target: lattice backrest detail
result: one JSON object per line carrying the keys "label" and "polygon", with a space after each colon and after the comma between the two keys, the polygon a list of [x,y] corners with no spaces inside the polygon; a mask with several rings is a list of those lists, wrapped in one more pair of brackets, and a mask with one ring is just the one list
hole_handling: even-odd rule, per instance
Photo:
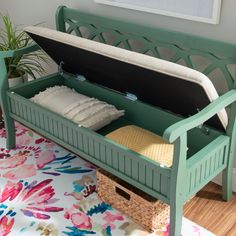
{"label": "lattice backrest detail", "polygon": [[[119,22],[115,21],[111,24],[112,19],[107,19],[110,24],[106,24],[105,19],[102,17],[102,25],[99,18],[90,17],[83,13],[72,14],[69,12],[75,13],[73,9],[63,8],[63,14],[59,10],[57,22],[63,22],[63,24],[57,24],[58,30],[62,31],[92,40],[99,41],[99,42],[123,48],[163,59],[176,63],[182,64],[186,66],[200,71],[212,79],[213,83],[220,84],[220,86],[216,86],[224,92],[233,87],[235,77],[236,53],[236,45],[234,49],[235,54],[226,56],[220,52],[221,53],[215,53],[210,50],[209,51],[205,49],[189,47],[185,38],[186,45],[184,46],[169,40],[163,40],[163,32],[160,30],[161,37],[159,38],[158,32],[150,34],[145,34],[142,32],[139,34],[133,32],[132,25],[125,24],[124,27],[116,27]],[[169,32],[169,37],[171,37],[172,32]],[[209,43],[210,39],[204,39]],[[219,81],[216,81],[217,76],[219,77]],[[229,45],[226,45],[229,52]],[[212,42],[218,44],[215,40]]]}

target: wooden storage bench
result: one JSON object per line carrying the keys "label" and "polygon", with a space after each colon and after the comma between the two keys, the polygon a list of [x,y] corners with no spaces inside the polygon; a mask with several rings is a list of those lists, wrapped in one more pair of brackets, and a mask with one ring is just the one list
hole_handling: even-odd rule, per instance
{"label": "wooden storage bench", "polygon": [[[229,71],[227,65],[236,63],[236,46],[230,44],[159,29],[154,29],[92,15],[64,7],[60,7],[57,12],[57,29],[62,32],[73,33],[80,37],[87,36],[89,40],[50,31],[35,27],[25,29],[38,44],[16,51],[0,52],[0,93],[7,134],[7,148],[13,148],[15,144],[15,137],[14,120],[18,121],[40,133],[107,171],[154,197],[161,200],[170,205],[170,236],[180,236],[184,203],[193,196],[219,173],[223,171],[223,198],[228,201],[232,195],[232,172],[236,131],[235,122],[236,105],[235,74]],[[53,112],[34,103],[28,99],[39,92],[55,85],[65,85],[83,94],[94,97],[114,105],[119,109],[125,110],[125,116],[113,122],[109,125],[95,132],[85,128]],[[174,156],[172,166],[168,167],[162,165],[124,147],[105,137],[109,132],[128,124],[133,124],[148,130],[163,137],[166,141],[174,144]],[[38,49],[39,44],[59,65],[59,72],[9,89],[4,58],[11,57],[31,52]],[[182,74],[183,67],[137,53],[105,45],[106,40],[116,47],[122,44],[126,49],[131,50],[132,41],[140,41],[142,45],[140,52],[145,54],[151,52],[154,57],[160,57],[159,47],[172,49],[174,54],[169,61],[176,62],[182,58],[190,68],[196,68],[190,59],[192,55],[200,55],[210,60],[211,64],[204,69],[203,73],[208,75],[215,69],[221,70],[227,83],[229,91],[218,98],[214,87],[203,74],[186,68]],[[206,90],[202,86],[184,78],[200,78],[212,85]],[[228,118],[224,108],[230,105],[230,110]],[[94,40],[100,40],[103,44],[90,41]],[[85,76],[85,82],[79,75]],[[72,39],[77,41],[68,43]]]}

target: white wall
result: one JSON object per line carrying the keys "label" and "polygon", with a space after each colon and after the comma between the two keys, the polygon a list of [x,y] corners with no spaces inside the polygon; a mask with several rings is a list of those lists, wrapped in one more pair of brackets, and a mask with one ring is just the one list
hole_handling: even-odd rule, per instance
{"label": "white wall", "polygon": [[94,3],[93,0],[21,0],[0,0],[0,12],[4,13],[8,12],[15,22],[26,25],[32,25],[43,21],[47,26],[54,27],[54,17],[57,6],[64,5],[80,9],[84,11],[118,18],[152,26],[156,25],[160,27],[201,35],[212,38],[236,43],[236,37],[235,22],[236,18],[235,14],[236,4],[236,0],[222,0],[222,10],[220,24],[216,25],[209,24],[174,18],[139,12],[118,8],[101,5]]}

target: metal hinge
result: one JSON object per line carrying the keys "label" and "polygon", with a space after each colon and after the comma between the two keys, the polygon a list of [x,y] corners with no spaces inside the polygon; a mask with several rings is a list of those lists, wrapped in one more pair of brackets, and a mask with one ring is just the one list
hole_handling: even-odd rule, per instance
{"label": "metal hinge", "polygon": [[202,124],[197,127],[200,129],[201,129],[202,133],[206,134],[204,135],[209,135],[210,134],[210,130],[206,127],[205,128],[204,124]]}
{"label": "metal hinge", "polygon": [[85,76],[81,75],[77,75],[76,78],[77,80],[82,82],[85,81],[86,81],[86,80]]}
{"label": "metal hinge", "polygon": [[[206,127],[205,128],[204,124],[202,124],[197,127],[200,129],[201,129],[202,133],[206,134],[204,135],[209,135],[210,134],[210,130]],[[200,110],[201,109],[197,108],[197,112],[200,112]]]}
{"label": "metal hinge", "polygon": [[62,67],[64,64],[64,62],[62,60],[59,64],[58,69],[59,74],[62,75],[63,75],[64,72],[63,71]]}
{"label": "metal hinge", "polygon": [[126,92],[128,93],[126,93],[126,98],[132,101],[137,101],[138,99],[136,95],[131,93]]}

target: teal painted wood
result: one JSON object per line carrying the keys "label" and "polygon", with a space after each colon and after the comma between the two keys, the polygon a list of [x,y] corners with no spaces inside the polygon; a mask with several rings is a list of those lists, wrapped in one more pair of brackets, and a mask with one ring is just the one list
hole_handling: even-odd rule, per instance
{"label": "teal painted wood", "polygon": [[[230,146],[227,161],[228,161],[226,169],[224,169],[222,177],[223,195],[223,199],[227,201],[232,197],[232,184],[233,162],[236,155],[235,147],[236,139],[236,102],[235,102],[230,105],[230,112],[229,123],[226,132],[229,137],[231,137],[230,144]],[[234,82],[234,89],[236,89],[236,79]],[[235,72],[235,77],[236,75],[236,70]]]}
{"label": "teal painted wood", "polygon": [[226,168],[227,164],[227,159],[230,141],[229,137],[225,135],[221,135],[208,145],[202,149],[197,153],[187,160],[187,177],[185,182],[187,186],[187,189],[185,198],[185,202],[192,197],[213,178],[218,174],[224,169]]}
{"label": "teal painted wood", "polygon": [[5,62],[3,57],[1,58],[0,56],[0,96],[1,108],[3,112],[3,118],[5,122],[6,131],[6,135],[7,139],[6,147],[10,149],[15,147],[15,131],[14,120],[10,117],[9,113],[9,109],[7,100],[7,96],[6,93],[9,88],[7,71],[5,66]]}
{"label": "teal painted wood", "polygon": [[183,212],[184,198],[186,194],[186,188],[182,186],[184,185],[182,184],[186,182],[187,176],[187,168],[186,164],[187,154],[186,156],[187,150],[187,133],[185,133],[179,137],[178,138],[174,143],[174,155],[173,164],[171,169],[170,186],[170,230],[169,235],[173,236],[177,236],[181,235],[182,222]]}
{"label": "teal painted wood", "polygon": [[5,63],[5,58],[13,57],[21,55],[32,52],[39,49],[39,45],[33,44],[24,48],[16,50],[2,51],[0,51],[0,93],[1,107],[3,111],[3,116],[5,123],[6,132],[7,140],[6,146],[9,150],[10,149],[15,147],[15,131],[14,120],[10,117],[9,112],[9,108],[7,100],[7,94],[6,94],[9,88],[7,71]]}
{"label": "teal painted wood", "polygon": [[[196,114],[188,118],[176,123],[165,130],[163,137],[166,140],[172,143],[173,142],[180,136],[188,131],[193,128],[199,126],[219,112],[222,109],[232,104],[236,101],[236,90],[233,89],[231,90],[215,100],[210,104],[202,110]],[[229,120],[229,124],[234,123],[235,121],[235,116],[234,118],[230,117]]]}
{"label": "teal painted wood", "polygon": [[7,58],[19,56],[33,52],[37,50],[39,50],[39,46],[36,44],[32,44],[27,46],[26,47],[15,50],[4,51],[0,51],[0,58]]}

